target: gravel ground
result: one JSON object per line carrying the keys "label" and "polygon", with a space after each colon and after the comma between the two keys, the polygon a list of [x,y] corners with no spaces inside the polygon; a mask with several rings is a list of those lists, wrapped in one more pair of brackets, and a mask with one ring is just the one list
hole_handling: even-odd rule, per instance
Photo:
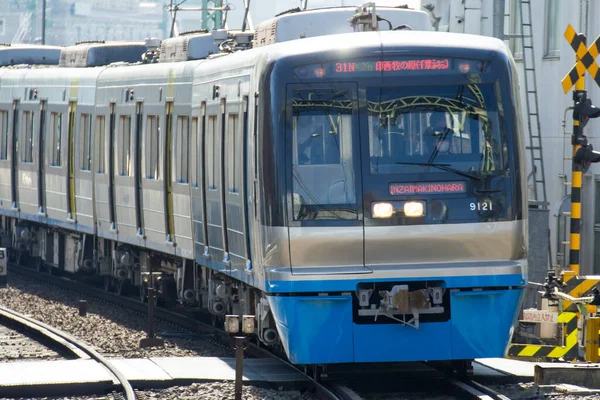
{"label": "gravel ground", "polygon": [[33,339],[29,337],[5,326],[0,326],[0,362],[32,360],[38,360],[42,359],[49,360],[57,360],[63,358],[59,354]]}
{"label": "gravel ground", "polygon": [[[136,391],[136,394],[139,400],[223,400],[234,399],[235,391],[234,384],[229,382],[216,382],[212,383],[193,384],[189,386],[178,386],[160,390]],[[243,400],[318,400],[316,396],[310,393],[304,393],[297,391],[282,391],[244,386],[242,396]],[[119,394],[111,394],[104,396],[55,397],[47,397],[26,400],[121,400],[124,398]],[[1,398],[0,400],[18,400]]]}
{"label": "gravel ground", "polygon": [[[232,349],[203,339],[165,338],[165,348],[139,349],[139,341],[146,336],[147,317],[116,306],[85,297],[79,294],[67,292],[16,276],[12,274],[7,288],[0,289],[0,304],[18,312],[29,315],[91,344],[105,356],[131,358],[189,356],[202,356],[231,357],[235,355]],[[81,318],[78,314],[78,301],[86,299],[89,306],[87,316]],[[176,328],[159,323],[155,325],[155,332],[174,332]]]}
{"label": "gravel ground", "polygon": [[537,386],[532,383],[524,383],[520,384],[497,386],[489,386],[513,400],[542,400],[546,399],[559,400],[600,400],[600,393],[596,394],[573,394],[565,393],[565,390],[559,386],[540,387],[539,391]]}

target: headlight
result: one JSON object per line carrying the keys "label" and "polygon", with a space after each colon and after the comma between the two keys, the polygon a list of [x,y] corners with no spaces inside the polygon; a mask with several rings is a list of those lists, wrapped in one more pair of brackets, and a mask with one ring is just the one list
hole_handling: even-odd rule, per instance
{"label": "headlight", "polygon": [[383,202],[379,202],[377,203],[373,203],[372,206],[372,217],[375,218],[389,218],[393,215],[394,211],[394,207],[391,203]]}
{"label": "headlight", "polygon": [[404,204],[404,214],[408,217],[419,217],[424,216],[424,211],[425,211],[423,202],[407,202],[405,203]]}

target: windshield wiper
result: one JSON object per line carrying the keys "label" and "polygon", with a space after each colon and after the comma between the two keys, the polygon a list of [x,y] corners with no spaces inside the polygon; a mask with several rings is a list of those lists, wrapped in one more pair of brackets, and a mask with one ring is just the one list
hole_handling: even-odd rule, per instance
{"label": "windshield wiper", "polygon": [[408,165],[427,166],[434,167],[445,171],[452,172],[465,177],[469,178],[473,180],[481,180],[481,177],[453,168],[448,164],[431,163],[411,162],[396,162],[396,164],[403,165]]}

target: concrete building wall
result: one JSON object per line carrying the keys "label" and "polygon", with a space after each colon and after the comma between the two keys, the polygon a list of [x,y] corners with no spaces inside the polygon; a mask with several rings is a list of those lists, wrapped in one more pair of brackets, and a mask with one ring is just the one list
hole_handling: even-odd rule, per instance
{"label": "concrete building wall", "polygon": [[[600,34],[600,25],[597,20],[588,17],[599,13],[598,2],[585,1],[532,0],[533,41],[535,60],[543,153],[546,182],[547,197],[550,204],[550,218],[551,244],[553,252],[553,263],[557,262],[557,251],[565,255],[563,265],[568,266],[568,245],[560,242],[568,240],[569,228],[568,220],[563,229],[559,229],[560,209],[564,200],[570,192],[572,147],[570,143],[572,127],[572,113],[565,110],[573,104],[571,92],[564,94],[561,84],[561,80],[575,64],[574,52],[563,35],[568,23],[578,31],[587,34],[589,44]],[[593,232],[595,180],[593,175],[600,174],[600,167],[594,164],[584,177],[584,188],[582,224],[582,273],[600,273],[600,265],[594,266]],[[595,148],[600,148],[600,122],[591,120],[584,131]],[[600,91],[595,82],[587,76],[586,87],[590,98],[600,105]],[[519,61],[521,81],[522,100],[525,100],[523,62]],[[510,18],[515,18],[514,6],[508,7]],[[585,17],[580,22],[580,15],[588,16],[587,22]],[[515,4],[521,3],[517,0],[509,0]],[[528,171],[531,169],[528,153]],[[523,113],[525,122],[527,116],[524,108]],[[522,101],[523,109],[526,102]]]}
{"label": "concrete building wall", "polygon": [[[560,83],[576,62],[574,52],[563,35],[568,23],[577,31],[587,34],[588,45],[593,42],[600,33],[600,20],[594,16],[600,15],[600,2],[588,0],[531,0],[533,38],[540,120],[547,195],[550,210],[549,221],[553,264],[568,266],[568,244],[561,243],[569,238],[569,218],[561,215],[560,211],[568,211],[568,196],[570,192],[572,147],[570,143],[572,127],[571,111],[565,112],[573,103],[572,92],[564,93]],[[490,35],[490,28],[493,24],[494,0],[435,0],[428,2],[435,6],[434,13],[439,19],[439,30],[470,32],[479,27],[479,34]],[[595,246],[594,220],[600,221],[600,211],[596,213],[596,208],[600,208],[600,197],[596,203],[596,192],[600,192],[600,166],[594,164],[584,176],[583,189],[581,272],[600,274],[600,246]],[[517,12],[520,8],[520,0],[505,0],[504,34],[521,34],[521,28]],[[519,68],[524,126],[528,133],[524,74],[520,39],[505,40],[513,52]],[[596,149],[600,149],[600,120],[590,120],[584,132]],[[594,81],[586,74],[586,88],[590,99],[600,106],[600,90]],[[468,15],[464,9],[478,6],[481,10],[481,17],[477,19],[477,14]],[[528,151],[527,156],[527,171],[531,173],[531,164]],[[531,189],[528,197],[533,200],[533,194]],[[600,244],[600,232],[597,240]]]}

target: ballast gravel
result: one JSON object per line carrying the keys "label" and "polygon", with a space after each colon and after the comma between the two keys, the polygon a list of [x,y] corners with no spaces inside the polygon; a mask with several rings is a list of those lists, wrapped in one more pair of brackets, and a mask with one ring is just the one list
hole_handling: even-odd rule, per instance
{"label": "ballast gravel", "polygon": [[[202,383],[192,384],[188,386],[176,386],[166,389],[142,391],[136,391],[137,400],[227,400],[235,398],[235,388],[233,383],[227,382],[215,382],[213,383]],[[284,391],[247,386],[243,386],[242,397],[245,400],[319,400],[313,393],[287,390],[289,391]],[[26,400],[122,400],[123,396],[120,394],[110,394],[102,396],[55,397],[47,397],[31,399]],[[24,400],[26,399],[9,399],[1,398],[0,400]]]}
{"label": "ballast gravel", "polygon": [[[90,344],[107,357],[135,358],[197,356],[230,357],[234,356],[233,349],[210,341],[211,336],[201,339],[188,339],[184,337],[165,338],[165,348],[153,348],[139,349],[140,340],[146,337],[147,317],[123,308],[81,295],[52,287],[14,275],[10,275],[8,287],[0,289],[0,305],[4,306],[48,324]],[[176,328],[157,322],[154,329],[157,334],[172,332],[182,333]],[[79,300],[87,300],[88,309],[86,317],[79,316],[78,308]]]}

